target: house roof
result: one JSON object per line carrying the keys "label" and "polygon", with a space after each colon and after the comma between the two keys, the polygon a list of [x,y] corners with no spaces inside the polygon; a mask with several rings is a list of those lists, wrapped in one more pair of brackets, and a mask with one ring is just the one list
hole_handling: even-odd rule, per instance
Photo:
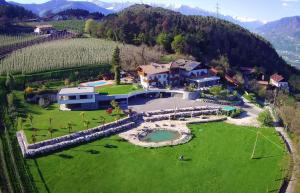
{"label": "house roof", "polygon": [[171,63],[171,68],[178,68],[185,69],[187,71],[191,71],[198,67],[201,63],[196,61],[181,59],[179,59]]}
{"label": "house roof", "polygon": [[75,87],[71,88],[65,88],[61,89],[59,93],[58,93],[59,95],[70,94],[82,94],[93,93],[95,92],[95,88],[93,87]]}
{"label": "house roof", "polygon": [[141,68],[142,69],[144,73],[149,74],[159,74],[169,72],[171,66],[170,62],[169,64],[164,64],[152,63],[148,65],[143,65],[138,68]]}
{"label": "house roof", "polygon": [[53,26],[48,24],[46,25],[37,25],[36,28],[44,29],[47,28],[53,28]]}
{"label": "house roof", "polygon": [[277,73],[276,73],[272,75],[271,78],[273,80],[277,82],[279,82],[285,79],[285,78]]}
{"label": "house roof", "polygon": [[257,81],[258,84],[263,85],[269,85],[269,82],[267,81]]}

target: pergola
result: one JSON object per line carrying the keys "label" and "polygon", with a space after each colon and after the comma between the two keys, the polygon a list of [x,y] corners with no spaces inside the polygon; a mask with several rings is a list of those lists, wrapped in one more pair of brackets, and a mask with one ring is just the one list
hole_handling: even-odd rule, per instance
{"label": "pergola", "polygon": [[205,77],[199,78],[189,79],[191,82],[195,82],[197,84],[197,88],[200,89],[202,87],[206,87],[216,85],[220,79],[220,77],[216,76],[212,76],[210,77]]}

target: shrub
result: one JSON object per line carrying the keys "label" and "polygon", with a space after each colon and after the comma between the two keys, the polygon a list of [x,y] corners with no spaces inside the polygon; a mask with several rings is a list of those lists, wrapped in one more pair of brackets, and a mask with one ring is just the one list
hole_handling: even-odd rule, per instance
{"label": "shrub", "polygon": [[256,101],[256,97],[254,93],[248,93],[246,92],[243,96],[243,97],[252,103],[255,103]]}
{"label": "shrub", "polygon": [[231,118],[235,118],[240,116],[244,111],[244,110],[239,108],[239,110],[238,108],[235,112],[234,110],[230,115]]}
{"label": "shrub", "polygon": [[262,125],[267,126],[273,126],[273,119],[270,112],[267,110],[259,114],[258,119],[258,120]]}

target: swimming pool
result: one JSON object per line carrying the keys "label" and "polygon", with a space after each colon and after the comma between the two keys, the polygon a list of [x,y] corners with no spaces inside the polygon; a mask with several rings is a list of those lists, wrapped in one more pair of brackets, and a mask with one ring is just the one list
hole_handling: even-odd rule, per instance
{"label": "swimming pool", "polygon": [[97,81],[93,82],[89,82],[83,84],[87,85],[85,86],[96,87],[102,86],[108,84],[108,82],[106,81]]}
{"label": "swimming pool", "polygon": [[147,142],[155,142],[155,143],[167,141],[171,141],[179,138],[180,136],[179,132],[175,131],[167,130],[157,130],[147,134],[146,136],[142,138],[142,141]]}

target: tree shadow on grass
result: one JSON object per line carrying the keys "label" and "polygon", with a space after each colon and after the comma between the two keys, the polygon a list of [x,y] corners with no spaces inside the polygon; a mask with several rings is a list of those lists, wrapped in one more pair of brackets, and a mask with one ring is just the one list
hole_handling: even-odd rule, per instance
{"label": "tree shadow on grass", "polygon": [[257,160],[266,159],[278,157],[283,155],[271,155],[269,156],[265,156],[255,157],[252,159]]}
{"label": "tree shadow on grass", "polygon": [[107,148],[118,148],[118,146],[111,144],[105,144],[104,147]]}
{"label": "tree shadow on grass", "polygon": [[88,150],[86,152],[91,154],[94,155],[101,153],[100,152],[100,151],[92,149]]}
{"label": "tree shadow on grass", "polygon": [[63,154],[58,154],[58,156],[64,159],[73,159],[74,157],[74,156],[66,154],[61,153]]}
{"label": "tree shadow on grass", "polygon": [[36,167],[38,171],[38,173],[42,182],[43,182],[45,188],[47,192],[48,193],[50,193],[51,192],[48,186],[42,173],[39,167],[39,165],[36,159],[34,159],[34,162]]}

